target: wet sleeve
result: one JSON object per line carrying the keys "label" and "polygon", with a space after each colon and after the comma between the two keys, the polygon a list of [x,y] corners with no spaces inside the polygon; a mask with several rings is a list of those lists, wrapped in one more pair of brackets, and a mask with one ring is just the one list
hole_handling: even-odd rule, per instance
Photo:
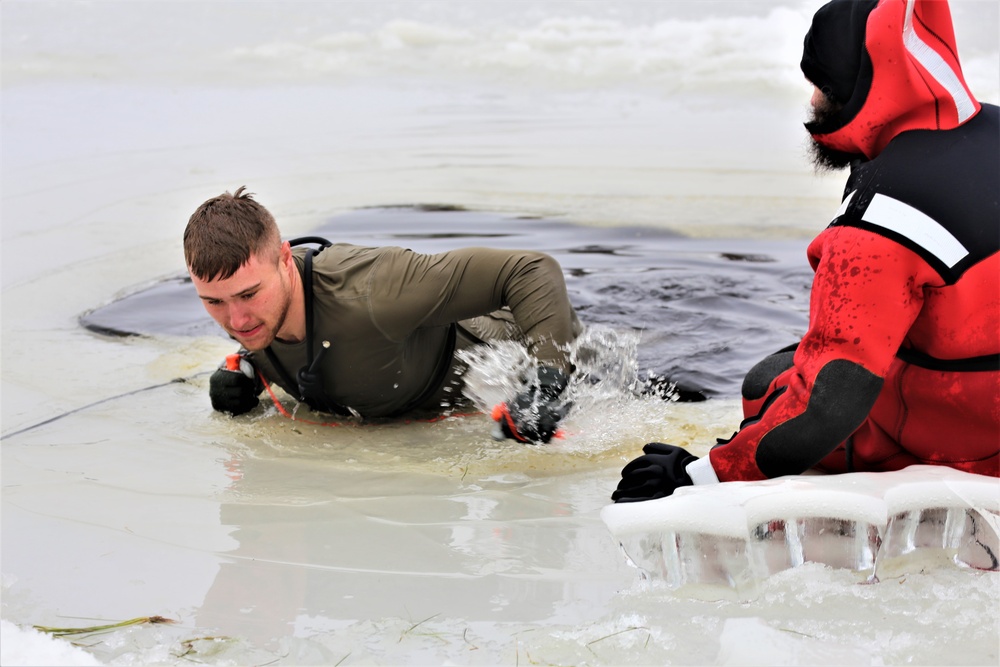
{"label": "wet sleeve", "polygon": [[507,306],[528,342],[530,350],[541,363],[569,370],[565,348],[574,339],[577,320],[568,297],[561,267],[553,258],[544,253],[480,248],[467,248],[433,255],[421,254],[397,248],[383,254],[371,276],[369,290],[373,322],[390,340],[401,340],[418,327],[439,326],[487,314]]}
{"label": "wet sleeve", "polygon": [[810,327],[796,351],[793,366],[773,381],[760,413],[745,420],[734,437],[713,448],[708,456],[719,481],[749,481],[802,473],[822,460],[862,424],[879,394],[892,361],[923,306],[924,287],[942,283],[937,273],[914,252],[870,231],[849,227],[831,227],[817,238],[808,251],[816,272],[810,298]]}

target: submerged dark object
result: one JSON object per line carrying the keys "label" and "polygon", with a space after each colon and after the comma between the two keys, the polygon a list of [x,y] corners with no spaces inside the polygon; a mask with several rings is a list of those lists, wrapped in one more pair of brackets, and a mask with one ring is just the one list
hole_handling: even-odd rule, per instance
{"label": "submerged dark object", "polygon": [[[797,340],[806,329],[811,272],[805,260],[806,240],[694,239],[656,228],[584,226],[546,218],[518,218],[439,205],[358,209],[335,217],[310,233],[333,241],[367,245],[400,245],[428,254],[465,246],[538,249],[554,256],[564,268],[570,297],[584,323],[641,331],[638,365],[651,393],[683,401],[702,400],[714,396],[737,396],[744,374],[761,358]],[[185,336],[226,335],[205,312],[185,271],[80,316],[80,325],[99,334],[114,336]]]}

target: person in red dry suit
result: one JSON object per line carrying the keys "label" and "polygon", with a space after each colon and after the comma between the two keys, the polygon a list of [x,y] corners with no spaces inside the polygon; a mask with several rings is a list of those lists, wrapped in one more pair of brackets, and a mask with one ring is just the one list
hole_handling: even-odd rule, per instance
{"label": "person in red dry suit", "polygon": [[743,384],[744,419],[738,432],[699,459],[681,448],[654,442],[645,446],[643,455],[626,465],[612,499],[616,502],[640,501],[670,495],[678,486],[739,480],[755,481],[817,469],[830,473],[897,470],[915,464],[943,465],[983,475],[1000,476],[1000,151],[998,106],[978,103],[966,85],[958,58],[949,5],[943,0],[835,0],[818,9],[805,39],[801,68],[814,87],[812,120],[805,125],[812,138],[814,162],[819,169],[851,168],[841,204],[827,228],[807,248],[813,271],[809,328],[800,342],[763,360],[748,373]]}

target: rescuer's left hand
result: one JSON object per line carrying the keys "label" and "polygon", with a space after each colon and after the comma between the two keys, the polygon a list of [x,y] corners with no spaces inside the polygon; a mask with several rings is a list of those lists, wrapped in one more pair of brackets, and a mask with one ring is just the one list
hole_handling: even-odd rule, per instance
{"label": "rescuer's left hand", "polygon": [[693,481],[686,471],[685,466],[698,459],[681,447],[653,442],[642,447],[644,454],[627,464],[622,471],[622,478],[611,497],[614,502],[635,502],[665,497],[670,495],[679,487],[692,485]]}

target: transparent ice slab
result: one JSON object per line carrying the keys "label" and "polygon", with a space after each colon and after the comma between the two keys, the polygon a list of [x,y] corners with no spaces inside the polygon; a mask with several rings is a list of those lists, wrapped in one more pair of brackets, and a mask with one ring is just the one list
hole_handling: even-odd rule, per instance
{"label": "transparent ice slab", "polygon": [[998,570],[1000,551],[1000,480],[971,476],[965,477],[939,477],[932,479],[911,479],[894,486],[885,492],[888,520],[879,557],[885,564],[919,551],[935,551],[944,553],[959,565],[994,571]]}
{"label": "transparent ice slab", "polygon": [[610,505],[602,510],[602,518],[628,558],[645,576],[677,589],[690,584],[720,586],[751,597],[757,584],[773,574],[811,562],[856,572],[859,580],[876,581],[881,573],[903,571],[921,555],[936,554],[960,566],[997,571],[1000,551],[1000,480],[935,466],[915,466],[899,472],[796,476],[752,483],[738,482],[680,489],[671,497],[644,502]]}

